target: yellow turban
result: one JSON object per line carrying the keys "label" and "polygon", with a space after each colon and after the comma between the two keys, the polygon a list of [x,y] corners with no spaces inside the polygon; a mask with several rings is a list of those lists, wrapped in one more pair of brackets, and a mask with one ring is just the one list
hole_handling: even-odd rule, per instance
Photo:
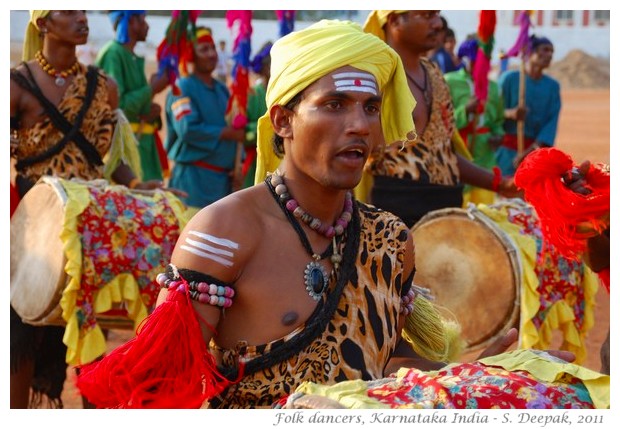
{"label": "yellow turban", "polygon": [[347,65],[373,74],[383,95],[381,113],[381,119],[384,138],[387,143],[402,142],[407,141],[407,134],[416,132],[411,113],[415,106],[415,101],[408,87],[401,59],[397,53],[386,44],[370,34],[364,33],[359,25],[349,21],[323,20],[307,28],[291,33],[275,42],[271,50],[271,75],[266,94],[267,113],[258,122],[256,184],[265,178],[267,172],[276,170],[280,161],[273,151],[272,142],[274,132],[271,122],[269,112],[274,105],[284,105],[315,81],[334,70]]}
{"label": "yellow turban", "polygon": [[385,42],[385,33],[383,28],[387,21],[388,17],[391,13],[401,14],[407,12],[407,10],[373,10],[368,16],[366,21],[363,27],[364,31],[368,33],[373,34],[378,37]]}
{"label": "yellow turban", "polygon": [[36,23],[37,19],[46,17],[52,11],[48,10],[30,10],[30,19],[26,31],[23,45],[22,60],[24,61],[28,61],[34,58],[36,52],[42,48],[42,41],[40,37],[40,30]]}

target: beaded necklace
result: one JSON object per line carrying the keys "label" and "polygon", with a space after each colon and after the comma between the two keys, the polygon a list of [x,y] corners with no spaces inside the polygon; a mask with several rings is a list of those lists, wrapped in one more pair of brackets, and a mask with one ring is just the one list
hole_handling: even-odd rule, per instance
{"label": "beaded necklace", "polygon": [[[286,203],[292,200],[287,188],[284,184],[283,177],[276,173],[266,178],[265,182],[273,196],[298,235],[303,247],[313,260],[308,263],[304,271],[304,279],[306,290],[314,300],[319,301],[329,285],[329,280],[330,276],[319,261],[328,257],[333,264],[332,275],[337,276],[339,266],[342,260],[342,256],[339,252],[339,247],[342,243],[343,232],[340,232],[340,228],[332,227],[333,233],[331,236],[332,242],[323,253],[319,254],[314,252],[308,239],[298,220],[298,216],[294,214],[295,209],[290,210]],[[351,207],[348,215],[352,215],[352,201],[350,201]],[[343,214],[347,211],[348,204],[345,201],[345,207]],[[317,219],[303,211],[306,215],[313,219]],[[309,224],[313,221],[307,221],[303,222]],[[318,227],[313,227],[313,229],[318,231]],[[280,185],[280,192],[276,189]],[[302,209],[297,204],[296,208]],[[344,227],[347,228],[348,220]],[[343,219],[341,214],[339,220]],[[324,232],[323,235],[327,236]]]}
{"label": "beaded necklace", "polygon": [[77,60],[72,66],[65,70],[61,71],[57,71],[45,58],[40,50],[36,52],[35,57],[42,69],[49,75],[55,78],[55,84],[60,87],[65,85],[67,76],[76,74],[78,71],[80,66]]}

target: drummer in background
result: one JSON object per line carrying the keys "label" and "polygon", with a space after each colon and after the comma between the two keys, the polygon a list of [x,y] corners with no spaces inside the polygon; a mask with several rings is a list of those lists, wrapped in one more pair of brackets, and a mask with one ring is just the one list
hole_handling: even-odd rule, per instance
{"label": "drummer in background", "polygon": [[409,88],[417,103],[412,113],[417,133],[415,144],[407,144],[403,148],[395,146],[387,147],[372,156],[367,166],[374,179],[370,199],[371,204],[398,215],[410,227],[428,212],[438,209],[463,206],[463,183],[497,192],[506,197],[516,197],[518,192],[511,179],[480,167],[454,151],[451,140],[455,131],[454,110],[449,89],[438,66],[425,58],[425,54],[438,44],[442,23],[438,10],[417,10],[413,11],[377,10],[371,12],[364,26],[365,31],[375,34],[387,43],[400,55],[405,69]]}
{"label": "drummer in background", "polygon": [[[15,161],[16,185],[20,198],[44,175],[91,180],[104,178],[134,189],[153,189],[162,187],[162,181],[141,182],[140,177],[140,162],[135,142],[113,140],[113,133],[117,123],[118,91],[115,82],[98,69],[88,68],[77,61],[76,46],[87,43],[89,29],[85,11],[31,10],[23,47],[23,62],[10,72],[10,89],[11,158]],[[47,396],[50,407],[62,407],[61,394],[66,374],[66,347],[63,342],[64,327],[47,326],[36,327],[23,323],[11,306],[10,345],[11,372],[10,408],[23,408],[42,405],[43,396]],[[109,151],[110,155],[105,164],[102,160]],[[65,137],[72,130],[71,138]]]}

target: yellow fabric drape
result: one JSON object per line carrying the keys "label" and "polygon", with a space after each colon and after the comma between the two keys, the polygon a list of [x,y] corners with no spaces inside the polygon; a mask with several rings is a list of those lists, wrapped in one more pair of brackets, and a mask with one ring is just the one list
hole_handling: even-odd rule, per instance
{"label": "yellow fabric drape", "polygon": [[548,382],[555,382],[561,380],[566,373],[580,379],[587,389],[594,404],[597,409],[605,409],[610,407],[610,376],[599,373],[572,363],[562,363],[548,360],[531,350],[515,350],[515,351],[504,353],[479,360],[481,363],[491,366],[498,366],[510,371],[526,371],[538,379]]}
{"label": "yellow fabric drape", "polygon": [[363,28],[365,32],[372,34],[378,37],[384,41],[386,40],[385,33],[383,28],[387,20],[389,15],[393,13],[399,14],[407,12],[407,10],[372,10],[369,14],[364,24]]}
{"label": "yellow fabric drape", "polygon": [[274,133],[269,114],[270,109],[275,105],[284,105],[315,81],[330,72],[344,66],[350,66],[373,74],[377,81],[379,89],[383,96],[381,112],[382,127],[385,140],[388,144],[407,141],[409,134],[416,132],[411,114],[415,105],[415,100],[409,91],[401,59],[397,53],[383,42],[369,34],[363,32],[359,25],[350,21],[323,20],[305,29],[292,33],[276,41],[271,50],[271,76],[266,94],[267,112],[258,122],[256,183],[262,181],[268,172],[276,170],[280,161],[274,153],[271,144]]}
{"label": "yellow fabric drape", "polygon": [[51,11],[49,10],[30,10],[30,19],[26,29],[23,45],[22,56],[22,61],[28,61],[34,58],[36,52],[42,49],[42,41],[40,35],[40,30],[36,23],[37,19],[47,17]]}
{"label": "yellow fabric drape", "polygon": [[136,177],[142,180],[142,169],[138,147],[139,143],[135,136],[131,125],[121,109],[116,109],[116,122],[112,138],[110,149],[104,158],[104,178],[112,183],[112,175],[121,163],[121,161],[128,166]]}

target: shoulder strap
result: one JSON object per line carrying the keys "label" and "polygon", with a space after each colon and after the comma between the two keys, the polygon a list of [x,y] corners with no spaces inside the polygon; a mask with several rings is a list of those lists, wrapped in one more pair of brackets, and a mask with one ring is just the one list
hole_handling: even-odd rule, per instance
{"label": "shoulder strap", "polygon": [[11,78],[19,85],[30,92],[38,99],[45,110],[54,126],[64,134],[63,138],[55,145],[45,151],[33,156],[18,161],[16,165],[16,170],[22,170],[26,167],[46,160],[60,153],[69,141],[74,141],[76,145],[82,152],[91,166],[104,165],[101,157],[93,144],[89,142],[83,134],[79,131],[85,115],[94,98],[96,90],[98,77],[97,68],[89,66],[86,76],[87,82],[86,93],[83,104],[72,125],[56,107],[56,106],[47,99],[36,82],[28,65],[23,63],[28,73],[29,78],[16,71],[11,70]]}

